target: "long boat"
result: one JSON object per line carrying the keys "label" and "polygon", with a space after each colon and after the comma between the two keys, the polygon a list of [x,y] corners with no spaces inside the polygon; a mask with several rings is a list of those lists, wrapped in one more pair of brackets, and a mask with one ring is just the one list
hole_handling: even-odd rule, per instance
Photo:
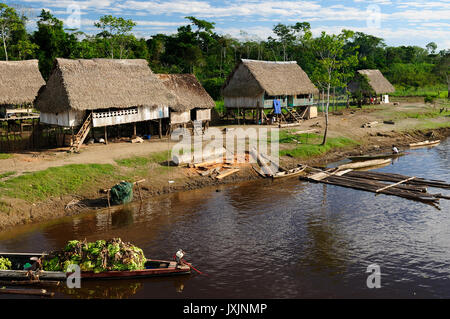
{"label": "long boat", "polygon": [[440,143],[440,140],[436,140],[432,141],[427,140],[425,141],[416,143],[412,143],[408,145],[413,148],[416,147],[420,147],[431,146],[436,145]]}
{"label": "long boat", "polygon": [[[120,279],[141,278],[165,276],[186,275],[191,273],[191,268],[188,264],[177,265],[176,261],[156,260],[147,260],[145,264],[145,269],[141,270],[113,271],[108,271],[96,273],[91,271],[81,271],[81,279]],[[0,257],[8,258],[12,264],[12,270],[0,270],[0,278],[12,280],[22,280],[29,279],[30,272],[27,270],[23,270],[26,263],[32,263],[31,258],[34,257],[40,257],[46,254],[38,253],[0,253]],[[62,271],[41,271],[33,272],[33,274],[39,277],[39,280],[57,280],[61,281],[66,279],[70,274]]]}
{"label": "long boat", "polygon": [[408,154],[404,151],[400,151],[399,153],[386,153],[370,155],[352,156],[347,158],[353,161],[360,161],[365,160],[378,159],[393,158],[402,156]]}

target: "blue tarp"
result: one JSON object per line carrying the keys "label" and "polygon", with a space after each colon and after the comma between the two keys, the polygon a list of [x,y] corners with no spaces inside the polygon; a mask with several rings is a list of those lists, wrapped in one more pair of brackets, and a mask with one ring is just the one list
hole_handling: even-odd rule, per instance
{"label": "blue tarp", "polygon": [[274,109],[274,113],[277,114],[281,114],[281,102],[278,100],[274,100],[273,103]]}

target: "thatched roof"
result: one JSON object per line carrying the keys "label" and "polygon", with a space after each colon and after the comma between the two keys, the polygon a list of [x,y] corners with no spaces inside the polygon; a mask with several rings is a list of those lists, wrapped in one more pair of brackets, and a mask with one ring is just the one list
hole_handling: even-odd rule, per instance
{"label": "thatched roof", "polygon": [[314,93],[318,93],[318,90],[310,80],[307,75],[295,61],[283,62],[263,61],[242,59],[228,78],[223,87],[223,95],[232,97],[249,96],[256,96],[265,91],[269,95],[273,96],[282,95],[292,95]]}
{"label": "thatched roof", "polygon": [[0,61],[0,105],[5,104],[15,105],[28,104],[33,102],[39,90],[45,83],[44,79],[43,79],[38,67],[38,60],[26,60],[24,61]]}
{"label": "thatched roof", "polygon": [[[388,81],[378,69],[365,69],[363,70],[359,70],[357,71],[359,75],[367,79],[367,81],[372,90],[377,94],[390,93],[396,91],[392,84]],[[355,92],[360,88],[360,84],[356,81],[352,81],[348,86],[348,88],[351,92]]]}
{"label": "thatched roof", "polygon": [[76,60],[64,59],[56,59],[55,65],[45,87],[42,88],[35,102],[36,107],[42,112],[53,113],[63,112],[70,109],[82,111],[87,110],[117,108],[125,108],[139,106],[148,106],[153,107],[170,106],[175,102],[175,98],[165,87],[150,69],[146,60],[138,59],[129,60],[107,59]]}
{"label": "thatched roof", "polygon": [[193,74],[156,74],[159,79],[161,80],[168,90],[176,96],[176,104],[170,108],[177,112],[184,112],[196,108],[212,108],[216,105],[214,101]]}

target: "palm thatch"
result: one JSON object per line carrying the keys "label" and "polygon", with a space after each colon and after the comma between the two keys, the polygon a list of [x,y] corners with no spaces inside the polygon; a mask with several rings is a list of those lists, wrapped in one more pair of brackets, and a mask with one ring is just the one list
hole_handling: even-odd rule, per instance
{"label": "palm thatch", "polygon": [[295,61],[284,62],[264,61],[242,59],[228,78],[223,87],[223,95],[228,97],[257,96],[264,92],[271,96],[307,94],[314,93],[318,93],[318,90],[310,80],[307,75]]}
{"label": "palm thatch", "polygon": [[53,113],[63,112],[71,109],[80,111],[87,110],[118,108],[125,108],[141,106],[151,107],[170,106],[175,102],[175,97],[165,87],[150,69],[146,60],[140,59],[129,60],[107,59],[75,60],[65,59],[56,59],[55,65],[46,86],[41,89],[35,102],[36,108],[42,112]]}
{"label": "palm thatch", "polygon": [[196,108],[212,108],[216,105],[214,101],[193,74],[156,74],[157,76],[163,83],[168,90],[176,96],[176,103],[170,108],[174,111],[179,112],[184,112]]}
{"label": "palm thatch", "polygon": [[26,60],[22,61],[0,61],[0,105],[16,105],[31,104],[34,100],[39,90],[45,83],[44,79],[43,79],[38,67],[38,60]]}
{"label": "palm thatch", "polygon": [[388,81],[378,69],[366,69],[362,70],[358,70],[358,76],[353,80],[349,83],[348,88],[351,92],[355,92],[362,89],[365,94],[370,92],[365,92],[364,85],[361,84],[361,80],[366,81],[370,88],[374,93],[378,94],[391,93],[395,91],[395,89],[392,84]]}

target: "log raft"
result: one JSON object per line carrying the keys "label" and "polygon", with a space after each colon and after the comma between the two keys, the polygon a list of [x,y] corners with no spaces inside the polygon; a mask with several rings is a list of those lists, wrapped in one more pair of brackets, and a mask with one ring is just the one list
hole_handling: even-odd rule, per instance
{"label": "log raft", "polygon": [[351,169],[343,171],[338,166],[334,171],[312,168],[308,168],[309,174],[301,178],[312,182],[316,182],[328,184],[350,188],[372,192],[377,195],[381,194],[397,196],[430,204],[438,208],[439,199],[450,199],[450,196],[439,194],[435,194],[427,193],[426,187],[434,187],[446,189],[450,189],[450,184],[443,181],[431,180],[415,177],[406,176],[398,174],[363,171],[355,171]]}

